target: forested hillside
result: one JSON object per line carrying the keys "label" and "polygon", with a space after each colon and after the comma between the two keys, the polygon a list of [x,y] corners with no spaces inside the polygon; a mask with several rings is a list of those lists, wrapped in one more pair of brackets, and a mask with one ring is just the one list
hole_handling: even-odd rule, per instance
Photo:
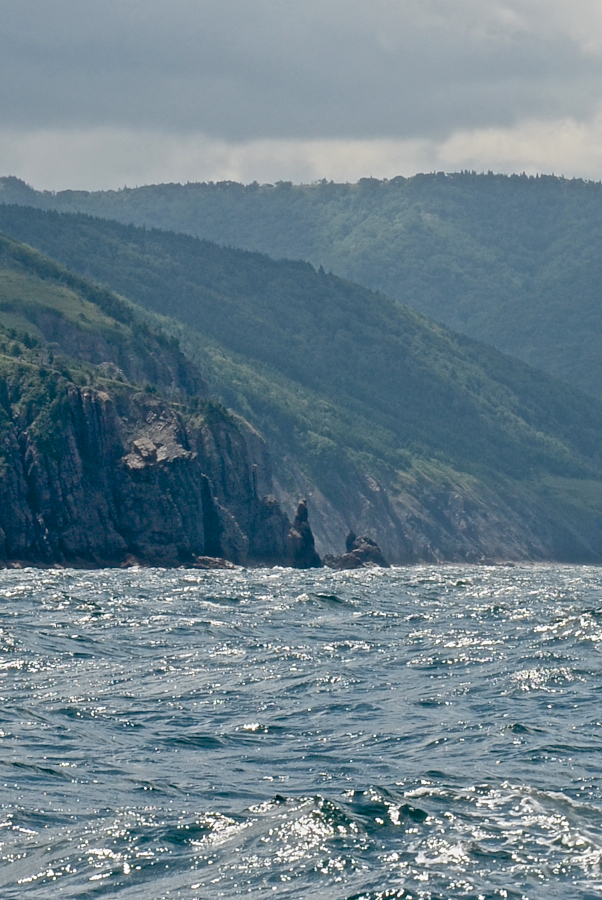
{"label": "forested hillside", "polygon": [[348,527],[373,533],[394,560],[534,558],[599,559],[602,546],[602,405],[573,389],[469,339],[453,333],[391,299],[298,262],[275,261],[259,254],[227,249],[183,235],[141,229],[99,219],[7,206],[0,208],[0,228],[46,252],[67,267],[107,285],[157,315],[174,317],[162,324],[181,337],[184,348],[200,365],[211,392],[256,425],[271,444],[282,496],[293,502],[301,493],[309,492],[313,519],[323,549],[335,548]]}
{"label": "forested hillside", "polygon": [[363,178],[358,184],[319,183],[311,186],[215,184],[162,185],[95,193],[65,191],[57,194],[34,191],[15,179],[3,179],[0,201],[84,212],[135,224],[187,232],[227,245],[265,252],[274,257],[298,258],[383,292],[458,330],[490,344],[602,398],[602,186],[563,178],[439,173],[384,181]]}

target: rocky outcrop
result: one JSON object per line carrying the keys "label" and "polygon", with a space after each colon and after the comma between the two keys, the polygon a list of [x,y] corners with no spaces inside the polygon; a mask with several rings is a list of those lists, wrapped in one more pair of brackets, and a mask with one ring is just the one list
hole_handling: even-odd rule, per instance
{"label": "rocky outcrop", "polygon": [[324,564],[328,567],[341,570],[346,569],[368,568],[377,567],[388,568],[389,565],[376,542],[367,536],[357,536],[351,531],[346,538],[346,553],[339,557],[328,555],[324,557]]}
{"label": "rocky outcrop", "polygon": [[289,521],[273,497],[258,493],[257,482],[268,487],[271,474],[249,464],[250,453],[244,429],[218,405],[200,401],[196,410],[175,406],[155,393],[139,390],[130,385],[76,385],[57,371],[38,369],[20,362],[5,368],[0,379],[0,562],[19,560],[45,564],[120,565],[133,561],[157,565],[203,565],[201,557],[222,558],[234,563],[287,563]]}
{"label": "rocky outcrop", "polygon": [[303,569],[318,568],[322,566],[322,562],[315,549],[314,539],[309,522],[307,501],[303,498],[299,503],[293,524],[288,534],[288,563],[294,568]]}

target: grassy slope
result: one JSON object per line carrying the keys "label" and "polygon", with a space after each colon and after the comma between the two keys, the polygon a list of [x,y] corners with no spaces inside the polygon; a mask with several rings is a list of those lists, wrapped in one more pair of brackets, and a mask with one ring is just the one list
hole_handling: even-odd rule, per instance
{"label": "grassy slope", "polygon": [[450,332],[384,296],[321,273],[304,263],[276,262],[259,255],[224,249],[184,236],[143,230],[85,217],[5,208],[0,223],[71,267],[106,284],[154,312],[176,317],[186,349],[200,362],[213,390],[228,404],[251,419],[270,440],[279,457],[290,457],[335,506],[344,504],[345,482],[352,479],[354,466],[396,485],[400,491],[423,476],[453,487],[470,480],[502,490],[510,482],[526,496],[535,491],[549,503],[579,517],[595,516],[582,479],[598,484],[602,470],[601,451],[602,407],[574,390],[500,354]]}
{"label": "grassy slope", "polygon": [[356,185],[321,184],[309,186],[163,185],[106,193],[65,192],[55,195],[36,193],[15,182],[7,183],[0,198],[86,212],[143,225],[185,231],[222,243],[262,251],[275,257],[304,258],[338,274],[380,290],[469,335],[485,341],[594,394],[602,397],[602,258],[598,250],[602,239],[602,185],[549,177],[474,175],[468,173],[452,176],[432,175],[381,182],[366,178]]}
{"label": "grassy slope", "polygon": [[59,284],[46,283],[25,273],[5,269],[0,271],[0,323],[7,328],[15,328],[29,333],[39,338],[43,338],[42,332],[35,322],[42,310],[53,310],[60,316],[83,330],[95,332],[99,330],[106,333],[121,331],[120,324],[96,305],[87,300],[76,292]]}
{"label": "grassy slope", "polygon": [[17,338],[27,335],[35,341],[50,343],[51,347],[66,357],[75,357],[96,365],[108,360],[138,382],[153,384],[170,393],[204,393],[206,388],[197,370],[180,351],[176,339],[167,337],[159,328],[149,328],[146,319],[128,303],[109,290],[88,281],[29,247],[0,234],[0,325],[13,332]]}

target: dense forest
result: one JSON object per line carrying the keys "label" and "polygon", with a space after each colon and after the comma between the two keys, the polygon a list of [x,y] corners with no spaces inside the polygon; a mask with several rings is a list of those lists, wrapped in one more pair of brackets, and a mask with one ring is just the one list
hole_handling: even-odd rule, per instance
{"label": "dense forest", "polygon": [[264,252],[275,258],[302,259],[391,296],[458,330],[492,345],[596,395],[602,397],[602,254],[602,185],[564,178],[440,173],[388,180],[362,179],[356,184],[321,183],[310,185],[171,184],[104,192],[36,192],[16,179],[3,179],[0,202],[19,203],[68,211],[79,211],[145,226],[185,232],[226,245]]}
{"label": "dense forest", "polygon": [[602,495],[602,406],[578,391],[470,339],[455,334],[384,295],[345,281],[303,262],[275,261],[260,254],[225,248],[189,236],[133,227],[90,217],[6,206],[0,208],[0,229],[38,248],[70,269],[111,288],[147,310],[152,319],[180,338],[184,349],[200,365],[210,393],[247,418],[269,439],[283,496],[296,497],[307,489],[314,497],[314,522],[323,547],[332,547],[348,526],[372,531],[393,559],[527,557],[594,558],[602,527],[598,500]]}

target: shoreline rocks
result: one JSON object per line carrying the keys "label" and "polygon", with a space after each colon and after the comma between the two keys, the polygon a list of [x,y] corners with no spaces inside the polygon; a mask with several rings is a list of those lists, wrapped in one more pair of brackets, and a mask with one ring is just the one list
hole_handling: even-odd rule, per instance
{"label": "shoreline rocks", "polygon": [[346,553],[339,557],[328,555],[324,557],[324,565],[330,568],[342,570],[348,570],[374,567],[389,568],[389,564],[382,553],[377,543],[368,536],[356,536],[354,532],[349,532],[346,541]]}

